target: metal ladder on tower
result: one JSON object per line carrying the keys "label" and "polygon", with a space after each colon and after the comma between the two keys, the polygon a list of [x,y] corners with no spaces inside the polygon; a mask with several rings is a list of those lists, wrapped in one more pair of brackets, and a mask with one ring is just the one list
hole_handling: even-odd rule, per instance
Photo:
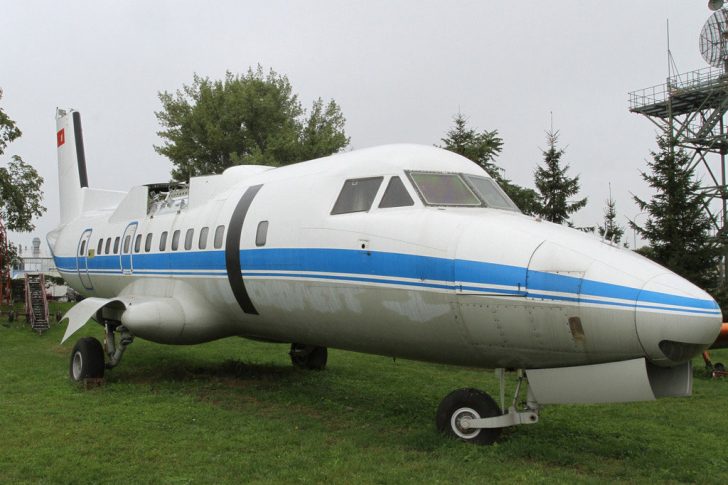
{"label": "metal ladder on tower", "polygon": [[41,273],[25,273],[25,292],[26,314],[32,329],[36,331],[40,334],[44,331],[49,329],[49,315],[47,297],[46,298],[44,275]]}

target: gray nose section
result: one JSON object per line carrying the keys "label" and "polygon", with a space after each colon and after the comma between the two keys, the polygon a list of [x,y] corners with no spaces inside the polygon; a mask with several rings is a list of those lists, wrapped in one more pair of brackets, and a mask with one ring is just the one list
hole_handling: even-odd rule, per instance
{"label": "gray nose section", "polygon": [[686,280],[672,273],[665,272],[649,279],[643,286],[637,297],[635,304],[635,323],[639,340],[649,360],[660,365],[671,365],[688,360],[701,352],[714,342],[720,330],[722,317],[719,307],[710,295]]}

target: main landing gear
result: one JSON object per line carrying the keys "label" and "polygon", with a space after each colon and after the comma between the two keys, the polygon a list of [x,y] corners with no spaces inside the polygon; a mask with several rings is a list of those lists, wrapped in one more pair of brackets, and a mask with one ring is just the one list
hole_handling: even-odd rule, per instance
{"label": "main landing gear", "polygon": [[289,355],[290,355],[292,364],[296,367],[311,370],[324,370],[327,362],[327,347],[313,346],[302,344],[292,343]]}
{"label": "main landing gear", "polygon": [[[119,322],[106,320],[104,323],[106,334],[104,341],[104,346],[94,337],[85,337],[78,340],[73,349],[71,355],[69,371],[70,378],[75,381],[81,381],[85,379],[103,379],[105,369],[110,369],[118,365],[126,349],[133,341],[133,335]],[[115,332],[119,331],[120,337],[119,343],[117,346]]]}
{"label": "main landing gear", "polygon": [[528,394],[526,400],[519,402],[522,385],[526,380],[525,373],[519,369],[517,384],[513,399],[506,413],[501,412],[505,405],[505,369],[496,369],[496,373],[499,377],[500,391],[500,406],[486,393],[477,389],[469,388],[460,389],[452,392],[441,401],[436,414],[436,425],[439,432],[463,441],[483,445],[490,445],[497,441],[501,434],[503,428],[523,424],[533,424],[538,422],[538,403],[532,400]]}

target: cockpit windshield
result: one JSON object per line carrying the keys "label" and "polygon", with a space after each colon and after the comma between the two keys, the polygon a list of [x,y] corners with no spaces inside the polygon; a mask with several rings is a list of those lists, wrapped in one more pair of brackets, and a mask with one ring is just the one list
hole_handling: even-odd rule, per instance
{"label": "cockpit windshield", "polygon": [[410,177],[422,198],[424,203],[428,205],[447,206],[481,206],[482,202],[457,174],[445,173],[417,172],[409,172]]}
{"label": "cockpit windshield", "polygon": [[407,173],[418,192],[422,200],[426,205],[437,206],[488,207],[519,212],[518,208],[498,185],[491,179],[486,177],[464,174],[433,172],[416,172],[412,171]]}

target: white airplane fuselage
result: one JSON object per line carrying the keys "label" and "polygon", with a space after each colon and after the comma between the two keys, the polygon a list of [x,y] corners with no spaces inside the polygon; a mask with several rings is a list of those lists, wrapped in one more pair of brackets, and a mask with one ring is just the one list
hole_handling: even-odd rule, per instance
{"label": "white airplane fuselage", "polygon": [[[459,174],[488,177],[480,167],[461,156],[436,148],[412,145],[392,145],[355,151],[275,169],[245,166],[234,167],[219,176],[193,178],[187,189],[155,201],[146,185],[118,195],[85,189],[81,212],[47,237],[58,269],[70,286],[85,296],[120,300],[124,307],[118,318],[135,336],[161,343],[193,344],[231,336],[299,343],[436,362],[483,367],[541,368],[585,365],[642,358],[667,367],[687,360],[712,344],[723,321],[718,306],[708,294],[668,270],[628,250],[604,242],[588,234],[511,211],[486,207],[428,206],[410,177],[412,173]],[[372,204],[365,212],[331,213],[346,181],[382,178]],[[379,207],[391,178],[398,176],[414,203],[408,206]],[[177,248],[171,249],[175,231],[179,231]],[[167,244],[159,246],[164,232]]]}

